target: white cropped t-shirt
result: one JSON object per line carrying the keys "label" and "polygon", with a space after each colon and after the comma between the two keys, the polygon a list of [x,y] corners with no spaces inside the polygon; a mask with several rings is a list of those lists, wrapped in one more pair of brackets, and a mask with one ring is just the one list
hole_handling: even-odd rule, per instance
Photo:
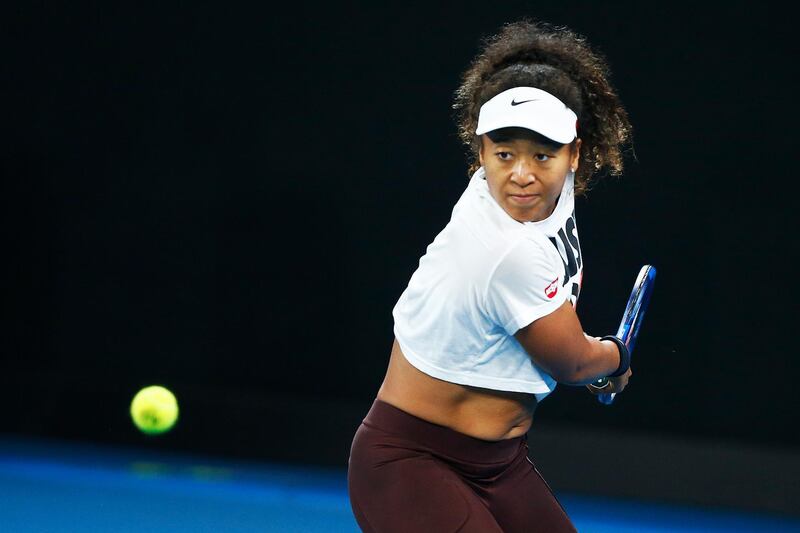
{"label": "white cropped t-shirt", "polygon": [[393,310],[395,336],[408,362],[428,375],[450,382],[497,390],[532,393],[541,399],[554,390],[556,381],[536,365],[514,336],[519,329],[554,311],[569,297],[575,304],[579,293],[583,267],[574,215],[574,175],[568,175],[554,211],[548,218],[537,222],[519,223],[506,213],[490,194],[482,167],[472,177],[466,189],[454,207],[450,221],[429,246]]}

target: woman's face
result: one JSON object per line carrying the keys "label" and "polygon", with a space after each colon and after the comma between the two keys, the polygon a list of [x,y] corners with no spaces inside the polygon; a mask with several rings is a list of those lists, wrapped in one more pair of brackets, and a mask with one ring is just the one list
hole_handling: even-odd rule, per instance
{"label": "woman's face", "polygon": [[484,168],[490,193],[497,202],[511,217],[520,222],[539,221],[548,217],[553,211],[569,171],[578,167],[581,140],[577,139],[572,143],[555,149],[525,136],[517,136],[496,143],[487,135],[481,135],[480,163]]}

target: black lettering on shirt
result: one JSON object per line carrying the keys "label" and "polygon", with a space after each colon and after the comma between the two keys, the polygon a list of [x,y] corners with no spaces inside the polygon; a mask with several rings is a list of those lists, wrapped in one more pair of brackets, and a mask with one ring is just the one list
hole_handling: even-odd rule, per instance
{"label": "black lettering on shirt", "polygon": [[579,241],[576,230],[575,215],[574,210],[572,215],[567,219],[563,228],[559,229],[556,237],[549,237],[550,242],[555,246],[562,260],[564,267],[565,275],[562,286],[566,286],[569,282],[579,271],[582,265],[582,258]]}
{"label": "black lettering on shirt", "polygon": [[581,268],[582,259],[579,240],[576,232],[575,215],[573,210],[572,217],[568,218],[565,225],[567,238],[574,249],[577,265],[577,269]]}
{"label": "black lettering on shirt", "polygon": [[569,297],[573,305],[576,305],[580,290],[580,278],[574,279],[582,267],[582,254],[576,228],[575,214],[574,209],[572,215],[566,220],[563,228],[559,229],[556,237],[549,237],[549,239],[558,252],[563,264],[565,274],[562,285],[564,287],[572,281],[571,287],[568,289],[571,293]]}

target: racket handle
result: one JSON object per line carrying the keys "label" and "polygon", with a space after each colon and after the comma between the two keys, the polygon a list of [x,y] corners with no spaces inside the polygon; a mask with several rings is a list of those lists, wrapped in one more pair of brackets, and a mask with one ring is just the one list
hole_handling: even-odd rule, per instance
{"label": "racket handle", "polygon": [[[607,405],[609,405],[613,403],[616,393],[602,393],[597,395],[597,398],[600,403]],[[609,379],[605,377],[598,380],[591,384],[592,387],[598,388],[602,388],[608,385]]]}
{"label": "racket handle", "polygon": [[615,398],[616,394],[617,393],[606,393],[598,395],[598,401],[606,405],[608,405],[612,404]]}

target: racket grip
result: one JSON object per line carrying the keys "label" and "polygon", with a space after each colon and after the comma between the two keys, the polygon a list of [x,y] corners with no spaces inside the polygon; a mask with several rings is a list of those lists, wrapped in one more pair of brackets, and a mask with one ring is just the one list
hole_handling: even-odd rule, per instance
{"label": "racket grip", "polygon": [[608,405],[612,404],[615,398],[616,394],[617,393],[606,393],[598,395],[598,401],[606,405]]}
{"label": "racket grip", "polygon": [[[608,405],[612,404],[614,400],[616,393],[602,393],[597,395],[598,402]],[[605,387],[608,383],[609,379],[607,378],[602,378],[591,384],[593,387],[600,388]]]}

